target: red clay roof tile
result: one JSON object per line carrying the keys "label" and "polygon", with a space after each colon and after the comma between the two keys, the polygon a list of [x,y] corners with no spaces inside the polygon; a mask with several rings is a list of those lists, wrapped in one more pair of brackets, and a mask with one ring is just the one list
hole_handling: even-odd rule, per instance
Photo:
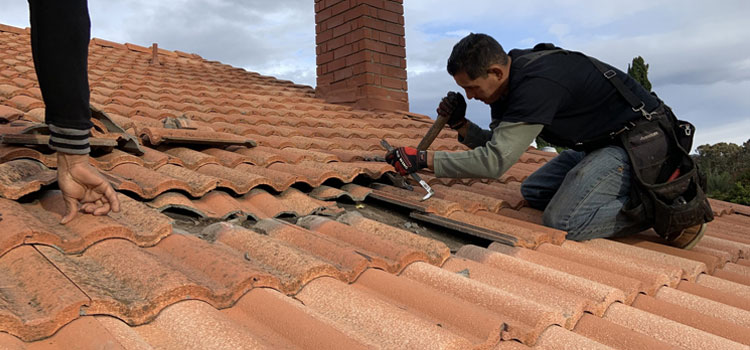
{"label": "red clay roof tile", "polygon": [[57,175],[56,171],[51,170],[44,165],[34,160],[22,159],[14,160],[0,164],[0,197],[11,199],[17,199],[27,194],[38,191],[42,186],[51,184],[57,180]]}
{"label": "red clay roof tile", "polygon": [[296,297],[308,307],[335,323],[345,334],[369,347],[377,347],[398,349],[409,348],[420,348],[465,349],[471,347],[471,342],[443,328],[428,320],[419,317],[382,299],[366,289],[362,288],[349,288],[346,284],[330,278],[320,278],[309,283]]}
{"label": "red clay roof tile", "polygon": [[616,273],[616,274],[633,278],[643,283],[643,292],[649,295],[653,295],[662,286],[668,285],[673,287],[677,285],[682,277],[682,273],[681,269],[668,266],[649,263],[645,263],[640,259],[625,255],[613,253],[604,253],[586,244],[572,241],[566,241],[561,246],[545,245],[540,246],[537,251],[571,261],[574,261],[584,265],[606,267],[607,271]]}
{"label": "red clay roof tile", "polygon": [[87,308],[81,309],[81,314],[106,314],[113,315],[133,325],[151,321],[162,308],[184,299],[198,299],[206,301],[217,307],[228,306],[255,284],[268,285],[274,279],[257,270],[239,256],[231,254],[228,247],[211,244],[195,238],[174,234],[164,240],[157,246],[143,250],[126,241],[118,240],[108,240],[92,246],[79,256],[65,255],[52,248],[41,246],[37,248],[80,289],[90,297],[91,301]]}
{"label": "red clay roof tile", "polygon": [[580,277],[530,262],[515,258],[511,256],[475,246],[468,245],[463,247],[457,252],[456,256],[470,259],[491,267],[498,269],[558,288],[576,295],[580,295],[597,303],[608,305],[616,301],[625,301],[625,295],[622,290]]}
{"label": "red clay roof tile", "polygon": [[280,192],[285,190],[295,183],[297,180],[297,176],[288,173],[276,171],[259,166],[248,164],[240,164],[233,169],[248,174],[254,174],[262,177],[268,180],[269,185],[275,190]]}
{"label": "red clay roof tile", "polygon": [[574,329],[575,332],[600,343],[618,349],[636,350],[647,349],[663,349],[678,350],[682,348],[675,345],[669,344],[656,339],[646,334],[642,334],[628,327],[622,326],[617,324],[595,316],[586,314],[579,321]]}
{"label": "red clay roof tile", "polygon": [[747,349],[743,345],[732,341],[688,326],[641,310],[618,303],[613,303],[604,315],[604,319],[625,327],[630,328],[638,332],[646,334],[654,338],[679,347],[701,349]]}
{"label": "red clay roof tile", "polygon": [[[355,286],[364,288],[369,292],[383,298],[393,304],[407,306],[410,312],[441,326],[440,327],[469,340],[477,347],[488,347],[497,343],[506,327],[502,319],[508,319],[485,305],[477,305],[454,295],[439,288],[423,284],[410,278],[397,277],[376,269],[369,269],[358,278]],[[410,272],[404,272],[407,277]],[[414,267],[410,266],[409,271]]]}
{"label": "red clay roof tile", "polygon": [[508,246],[492,243],[488,249],[502,253],[510,256],[561,271],[619,289],[625,294],[625,302],[630,303],[643,289],[642,284],[639,280],[611,272],[593,264],[589,265],[545,254],[544,252],[522,248]]}
{"label": "red clay roof tile", "polygon": [[8,106],[0,105],[0,120],[4,123],[8,123],[20,119],[24,115],[23,111]]}
{"label": "red clay roof tile", "polygon": [[78,317],[80,308],[87,304],[89,299],[66,278],[43,256],[34,247],[24,246],[13,250],[0,258],[0,266],[3,272],[3,289],[2,308],[0,308],[0,326],[3,330],[20,338],[25,341],[33,341],[49,336],[66,323]]}

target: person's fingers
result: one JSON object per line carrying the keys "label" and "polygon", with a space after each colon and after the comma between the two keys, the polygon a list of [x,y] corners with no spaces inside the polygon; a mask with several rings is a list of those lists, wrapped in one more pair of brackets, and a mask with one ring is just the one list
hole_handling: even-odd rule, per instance
{"label": "person's fingers", "polygon": [[76,215],[79,209],[79,204],[77,199],[67,196],[63,196],[64,200],[66,209],[66,213],[61,220],[60,223],[64,225],[70,222]]}
{"label": "person's fingers", "polygon": [[106,184],[106,188],[104,192],[104,197],[105,195],[106,200],[111,206],[112,211],[116,213],[120,211],[120,204],[117,193],[112,187],[109,183],[104,183]]}
{"label": "person's fingers", "polygon": [[86,203],[81,206],[80,211],[82,211],[88,214],[91,214],[96,209],[96,205],[92,203]]}
{"label": "person's fingers", "polygon": [[96,216],[100,216],[105,215],[109,212],[111,208],[109,203],[103,203],[102,205],[97,208],[96,209],[92,214]]}

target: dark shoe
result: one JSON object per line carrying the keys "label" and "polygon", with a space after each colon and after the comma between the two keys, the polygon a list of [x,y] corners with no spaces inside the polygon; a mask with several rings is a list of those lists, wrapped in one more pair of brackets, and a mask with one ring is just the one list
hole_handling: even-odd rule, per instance
{"label": "dark shoe", "polygon": [[702,224],[693,226],[682,230],[682,232],[674,239],[668,242],[669,245],[683,249],[687,250],[691,249],[700,241],[706,231],[707,223]]}

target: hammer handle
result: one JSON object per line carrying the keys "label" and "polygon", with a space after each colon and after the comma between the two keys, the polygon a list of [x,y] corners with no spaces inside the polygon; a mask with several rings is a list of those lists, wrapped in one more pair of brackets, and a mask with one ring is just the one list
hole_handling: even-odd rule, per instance
{"label": "hammer handle", "polygon": [[417,148],[419,150],[427,150],[444,127],[448,120],[450,116],[440,114],[418,145]]}

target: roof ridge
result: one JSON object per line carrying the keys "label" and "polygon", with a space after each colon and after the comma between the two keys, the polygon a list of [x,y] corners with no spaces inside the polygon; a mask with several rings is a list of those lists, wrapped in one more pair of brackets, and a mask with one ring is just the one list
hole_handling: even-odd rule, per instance
{"label": "roof ridge", "polygon": [[22,28],[4,24],[0,23],[0,32],[6,32],[18,34],[30,34],[30,27],[28,27]]}

